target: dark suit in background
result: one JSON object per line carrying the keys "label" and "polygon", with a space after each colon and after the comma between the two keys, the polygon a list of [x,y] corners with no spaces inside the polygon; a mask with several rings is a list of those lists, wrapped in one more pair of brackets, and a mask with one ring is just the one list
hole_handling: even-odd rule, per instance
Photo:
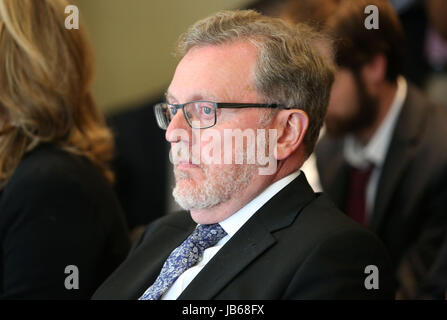
{"label": "dark suit in background", "polygon": [[[390,263],[384,247],[374,235],[345,217],[325,195],[313,193],[303,173],[260,208],[220,250],[180,295],[179,299],[337,299],[393,298],[393,286]],[[179,212],[164,217],[151,224],[143,235],[135,244],[130,255],[126,260],[95,293],[92,299],[138,299],[155,280],[169,254],[189,236],[196,225],[188,212]],[[379,268],[380,278],[380,289],[365,290],[365,269],[366,265],[375,265]]]}
{"label": "dark suit in background", "polygon": [[[87,159],[67,153],[52,145],[42,145],[25,155],[1,194],[0,205],[0,299],[89,299],[94,291],[115,268],[124,260],[129,248],[129,240],[123,214],[111,186],[99,170]],[[79,273],[79,289],[66,290],[65,279],[74,273],[65,274],[65,268],[69,265],[77,266]]]}
{"label": "dark suit in background", "polygon": [[[397,275],[400,295],[405,298],[414,297],[420,284],[436,257],[446,231],[447,221],[447,110],[426,100],[416,88],[409,86],[407,97],[397,121],[378,184],[374,207],[368,227],[382,239],[390,253]],[[323,188],[340,208],[344,208],[347,195],[348,165],[343,156],[343,139],[334,140],[325,135],[316,148],[317,164]]]}
{"label": "dark suit in background", "polygon": [[423,299],[447,299],[447,237],[446,237],[442,246],[439,253],[438,257],[429,273],[426,278],[419,291],[418,298]]}
{"label": "dark suit in background", "polygon": [[127,222],[130,229],[147,224],[160,217],[166,213],[166,192],[168,180],[167,174],[168,156],[168,149],[164,137],[165,132],[157,126],[153,110],[153,106],[158,102],[163,101],[163,97],[136,107],[110,115],[107,120],[115,136],[116,156],[113,166],[116,176],[115,189],[126,215]]}

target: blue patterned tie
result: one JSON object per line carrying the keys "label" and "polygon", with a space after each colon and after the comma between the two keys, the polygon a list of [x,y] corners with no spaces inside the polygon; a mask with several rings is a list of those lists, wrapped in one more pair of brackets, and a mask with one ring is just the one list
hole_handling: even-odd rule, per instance
{"label": "blue patterned tie", "polygon": [[197,263],[202,255],[204,250],[214,245],[227,234],[219,224],[213,224],[209,225],[198,225],[192,234],[178,247],[172,252],[164,264],[162,269],[158,277],[152,286],[151,285],[139,299],[140,300],[158,300],[172,285],[182,273]]}

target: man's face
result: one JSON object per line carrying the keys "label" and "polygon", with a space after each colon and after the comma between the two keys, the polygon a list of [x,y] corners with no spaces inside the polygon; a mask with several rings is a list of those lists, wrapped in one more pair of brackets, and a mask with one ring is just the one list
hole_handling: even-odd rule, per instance
{"label": "man's face", "polygon": [[[222,203],[239,194],[248,187],[256,172],[257,165],[236,164],[234,160],[236,155],[245,154],[246,146],[245,141],[242,148],[234,148],[234,142],[231,151],[233,161],[229,164],[224,164],[224,153],[228,151],[228,146],[222,146],[222,140],[210,139],[200,139],[200,153],[195,152],[192,143],[196,141],[193,134],[199,132],[202,136],[211,130],[224,138],[224,129],[253,129],[256,133],[262,109],[247,108],[249,109],[217,109],[217,122],[214,127],[206,129],[191,129],[181,111],[176,113],[169,126],[166,133],[166,138],[171,144],[171,151],[175,156],[180,148],[187,149],[191,159],[182,159],[174,164],[174,169],[176,184],[173,194],[177,202],[185,209],[200,209],[209,208]],[[233,102],[262,103],[263,99],[255,90],[253,85],[254,74],[257,52],[256,48],[245,42],[213,46],[197,47],[190,50],[180,62],[177,68],[169,88],[167,98],[169,103],[178,104],[200,100],[206,100],[216,102]],[[211,145],[215,146],[220,145],[222,155],[220,163],[204,163],[203,158],[203,153]],[[182,137],[178,134],[179,130],[188,135]]]}
{"label": "man's face", "polygon": [[355,134],[362,130],[372,125],[376,120],[378,111],[377,100],[368,93],[360,76],[356,77],[353,72],[345,68],[339,68],[336,73],[334,82],[332,87],[327,114],[325,120],[326,128],[329,134],[338,137],[348,134]]}

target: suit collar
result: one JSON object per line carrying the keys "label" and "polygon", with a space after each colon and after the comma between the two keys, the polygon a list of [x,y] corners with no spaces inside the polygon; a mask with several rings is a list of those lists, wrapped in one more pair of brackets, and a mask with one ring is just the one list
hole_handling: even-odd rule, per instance
{"label": "suit collar", "polygon": [[387,209],[399,182],[414,155],[415,150],[413,147],[418,141],[425,126],[427,121],[427,113],[423,108],[428,104],[418,90],[411,86],[409,86],[408,94],[404,105],[396,126],[386,159],[383,166],[377,188],[374,212],[369,225],[370,229],[377,232],[383,222]]}
{"label": "suit collar", "polygon": [[270,232],[274,232],[290,225],[295,219],[300,210],[315,198],[315,194],[309,184],[303,171],[299,176],[287,186],[279,192],[262,207],[256,214]]}
{"label": "suit collar", "polygon": [[307,205],[315,196],[305,177],[303,173],[279,192],[255,213],[225,245],[202,270],[183,292],[178,299],[212,299],[239,273],[248,265],[261,254],[275,244],[276,241],[272,233],[288,226],[295,220],[301,209]]}
{"label": "suit collar", "polygon": [[[181,244],[194,229],[194,223],[181,224],[175,221],[172,223],[165,223],[155,224],[155,228],[149,227],[146,233],[150,235],[149,239],[144,239],[134,246],[129,255],[131,258],[126,259],[110,277],[107,281],[108,291],[112,290],[115,295],[113,298],[106,295],[106,299],[126,299],[137,300],[156,279],[159,274],[164,263],[174,248]],[[186,211],[172,214],[178,220],[183,220],[187,215]]]}
{"label": "suit collar", "polygon": [[[326,158],[322,164],[317,158],[318,169],[323,186],[324,192],[330,195],[332,201],[342,210],[344,210],[346,204],[346,200],[349,181],[349,165],[343,156],[342,147],[343,149],[343,140],[340,139],[333,142],[335,145],[334,151],[320,156]],[[326,174],[321,175],[322,171]]]}
{"label": "suit collar", "polygon": [[397,142],[409,144],[415,143],[426,125],[428,114],[425,107],[429,103],[427,100],[417,88],[410,84],[409,84],[407,96],[395,129],[393,139]]}
{"label": "suit collar", "polygon": [[296,170],[296,171],[276,181],[263,190],[262,192],[240,209],[224,220],[219,223],[226,232],[231,237],[237,232],[242,225],[266,203],[272,198],[280,191],[300,175],[300,170]]}

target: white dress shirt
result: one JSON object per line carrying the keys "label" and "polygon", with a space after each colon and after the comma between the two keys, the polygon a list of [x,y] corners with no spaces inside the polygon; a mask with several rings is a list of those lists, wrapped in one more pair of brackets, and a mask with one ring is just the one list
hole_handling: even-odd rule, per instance
{"label": "white dress shirt", "polygon": [[[323,190],[320,179],[317,167],[316,158],[315,153],[312,153],[304,163],[301,168],[301,170],[305,175],[308,182],[312,188],[314,192],[322,192]],[[325,134],[326,133],[326,129],[324,124],[322,128],[321,128],[318,140],[322,138]]]}
{"label": "white dress shirt", "polygon": [[213,257],[231,238],[265,203],[286,186],[299,176],[301,170],[297,170],[289,175],[275,182],[268,187],[246,205],[229,217],[218,224],[226,231],[227,235],[223,238],[214,246],[204,250],[202,258],[198,263],[187,270],[179,277],[161,298],[163,300],[174,300],[178,298],[183,291],[204,267]]}
{"label": "white dress shirt", "polygon": [[374,208],[374,202],[377,190],[378,183],[383,166],[393,134],[395,126],[407,94],[407,81],[400,75],[397,81],[397,90],[391,107],[383,121],[370,140],[367,145],[363,145],[352,135],[347,136],[344,140],[344,157],[349,164],[354,167],[360,169],[364,169],[371,164],[375,166],[368,183],[366,193],[366,221],[369,221]]}

